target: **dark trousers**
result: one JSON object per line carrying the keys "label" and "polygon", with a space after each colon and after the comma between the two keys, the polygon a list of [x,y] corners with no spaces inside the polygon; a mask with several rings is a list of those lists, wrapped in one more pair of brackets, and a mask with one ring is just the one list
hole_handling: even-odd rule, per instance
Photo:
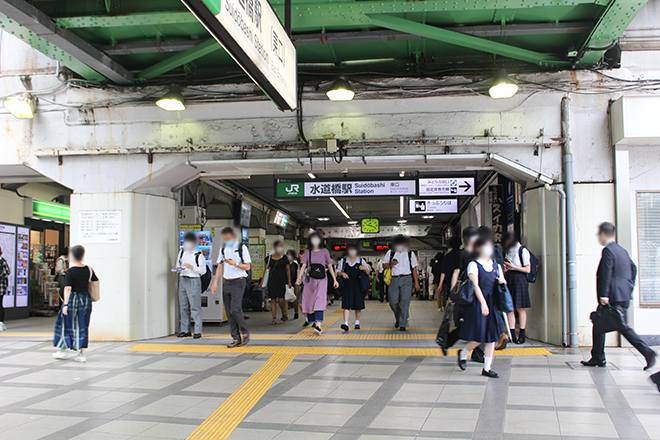
{"label": "dark trousers", "polygon": [[234,340],[242,341],[241,335],[245,335],[249,333],[246,321],[242,309],[242,302],[246,286],[246,280],[242,278],[235,280],[225,280],[223,284],[223,301],[227,318],[229,322],[231,335]]}
{"label": "dark trousers", "polygon": [[5,318],[5,311],[3,303],[4,295],[0,295],[0,322],[3,322]]}
{"label": "dark trousers", "polygon": [[[619,333],[634,346],[641,354],[647,358],[651,357],[654,353],[652,349],[640,338],[632,328],[628,327]],[[597,334],[592,329],[593,345],[591,355],[593,360],[600,362],[605,361],[605,355],[604,351],[605,345],[605,334]],[[610,304],[614,307],[620,307],[623,313],[624,319],[625,321],[627,318],[627,310],[629,306],[629,301],[624,302],[613,302]]]}

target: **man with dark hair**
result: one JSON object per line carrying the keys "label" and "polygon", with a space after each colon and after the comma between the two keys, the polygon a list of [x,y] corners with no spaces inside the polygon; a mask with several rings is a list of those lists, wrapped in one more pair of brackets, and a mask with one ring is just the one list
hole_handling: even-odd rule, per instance
{"label": "man with dark hair", "polygon": [[388,290],[389,294],[390,305],[395,317],[395,328],[399,328],[400,331],[406,331],[410,303],[412,295],[412,289],[414,284],[415,291],[419,291],[418,270],[417,271],[418,261],[416,255],[409,249],[409,245],[407,237],[403,235],[398,235],[393,239],[394,250],[389,250],[386,254],[383,261],[383,265],[384,269],[391,268],[392,280]]}
{"label": "man with dark hair", "polygon": [[[201,305],[202,283],[201,276],[206,273],[206,260],[202,252],[198,251],[198,239],[196,233],[189,231],[184,234],[184,239],[182,248],[179,252],[175,269],[179,274],[179,283],[180,331],[176,337],[188,337],[192,336],[196,339],[201,338],[202,328],[202,312]],[[194,322],[194,335],[190,331],[190,323],[191,315]]]}
{"label": "man with dark hair", "polygon": [[[445,307],[450,288],[450,284],[455,264],[461,249],[460,249],[462,242],[459,237],[450,237],[449,244],[451,249],[445,256],[441,265],[438,286],[438,308]],[[444,289],[444,295],[440,294]]]}
{"label": "man with dark hair", "polygon": [[223,276],[223,302],[229,323],[232,340],[227,346],[233,348],[248,344],[250,340],[250,335],[245,317],[242,310],[242,301],[247,285],[248,272],[251,267],[251,259],[247,245],[237,240],[237,235],[232,227],[224,227],[221,232],[223,243],[218,259],[218,266],[212,286],[212,292],[215,296],[219,281]]}
{"label": "man with dark hair", "polygon": [[[599,225],[598,232],[598,239],[603,248],[601,260],[597,272],[597,292],[599,307],[609,305],[619,309],[622,313],[625,321],[628,307],[631,300],[637,272],[637,268],[625,249],[615,242],[615,228],[612,223],[604,222]],[[627,325],[620,333],[645,357],[647,364],[644,370],[652,368],[656,360],[656,353]],[[591,353],[591,359],[587,361],[581,361],[582,365],[591,367],[595,366],[604,367],[606,363],[604,350],[605,344],[605,335],[598,333],[593,330],[593,347]]]}

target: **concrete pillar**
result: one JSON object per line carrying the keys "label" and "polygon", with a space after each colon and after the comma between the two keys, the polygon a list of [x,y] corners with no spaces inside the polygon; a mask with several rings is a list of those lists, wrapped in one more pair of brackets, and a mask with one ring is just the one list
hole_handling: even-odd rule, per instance
{"label": "concrete pillar", "polygon": [[[101,300],[94,304],[91,320],[90,337],[96,340],[137,340],[164,336],[174,333],[177,314],[175,310],[176,276],[171,272],[179,247],[176,202],[169,198],[131,193],[100,193],[96,194],[73,194],[71,198],[71,245],[82,244],[86,249],[85,262],[95,270],[101,282]],[[91,211],[111,211],[120,213],[119,236],[113,235],[110,243],[98,233],[100,229],[96,228],[88,233],[81,230],[81,211],[87,215]]]}

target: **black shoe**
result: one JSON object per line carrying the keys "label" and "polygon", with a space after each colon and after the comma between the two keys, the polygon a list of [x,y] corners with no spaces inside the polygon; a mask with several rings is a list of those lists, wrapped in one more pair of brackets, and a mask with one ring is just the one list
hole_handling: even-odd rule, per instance
{"label": "black shoe", "polygon": [[313,329],[318,335],[322,335],[322,331],[320,327],[316,325],[313,325]]}
{"label": "black shoe", "polygon": [[189,332],[181,332],[176,335],[179,338],[189,337],[193,335]]}
{"label": "black shoe", "polygon": [[518,339],[516,335],[515,329],[512,329],[511,332],[511,343],[516,344]]}
{"label": "black shoe", "polygon": [[461,360],[461,357],[460,357],[463,350],[460,350],[459,348],[457,358],[458,356],[458,365],[461,370],[466,370],[467,366],[467,360]]}
{"label": "black shoe", "polygon": [[650,356],[646,358],[647,364],[644,368],[645,371],[650,369],[654,366],[656,362],[656,358],[657,354],[654,352],[652,352],[651,356]]}
{"label": "black shoe", "polygon": [[299,319],[299,314],[297,313],[295,313],[293,318],[294,320]]}
{"label": "black shoe", "polygon": [[526,342],[525,329],[521,329],[519,335],[517,339],[516,344],[523,344]]}
{"label": "black shoe", "polygon": [[481,375],[484,376],[491,378],[499,378],[500,376],[499,374],[491,370],[489,371],[482,369]]}
{"label": "black shoe", "polygon": [[650,379],[655,383],[657,387],[659,392],[660,392],[660,371],[650,376]]}
{"label": "black shoe", "polygon": [[309,322],[305,321],[303,324],[303,327],[305,327],[309,326]]}
{"label": "black shoe", "polygon": [[592,367],[596,366],[601,367],[605,367],[606,365],[606,361],[597,361],[593,359],[588,360],[590,361],[581,361],[581,363],[583,366]]}
{"label": "black shoe", "polygon": [[193,336],[194,339],[200,339],[202,336],[203,335],[199,333],[195,333]]}
{"label": "black shoe", "polygon": [[406,327],[403,327],[403,326],[398,329],[401,331],[406,331]]}
{"label": "black shoe", "polygon": [[360,325],[359,324],[355,324],[355,330],[360,330]]}
{"label": "black shoe", "polygon": [[349,329],[348,325],[344,324],[341,324],[340,328],[345,332],[348,332],[349,330]]}
{"label": "black shoe", "polygon": [[395,328],[399,328],[399,322],[397,319],[395,322]]}

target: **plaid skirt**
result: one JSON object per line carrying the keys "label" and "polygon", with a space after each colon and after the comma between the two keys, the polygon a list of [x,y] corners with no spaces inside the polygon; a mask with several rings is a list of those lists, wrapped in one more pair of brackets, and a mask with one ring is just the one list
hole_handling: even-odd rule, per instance
{"label": "plaid skirt", "polygon": [[61,310],[59,311],[54,332],[54,340],[53,345],[58,348],[64,349],[77,350],[83,349],[88,347],[88,334],[92,305],[92,301],[88,292],[70,293],[68,304],[68,314],[64,315]]}
{"label": "plaid skirt", "polygon": [[522,308],[531,308],[531,303],[526,274],[521,272],[510,270],[505,273],[505,278],[506,278],[508,287],[512,296],[515,309]]}

